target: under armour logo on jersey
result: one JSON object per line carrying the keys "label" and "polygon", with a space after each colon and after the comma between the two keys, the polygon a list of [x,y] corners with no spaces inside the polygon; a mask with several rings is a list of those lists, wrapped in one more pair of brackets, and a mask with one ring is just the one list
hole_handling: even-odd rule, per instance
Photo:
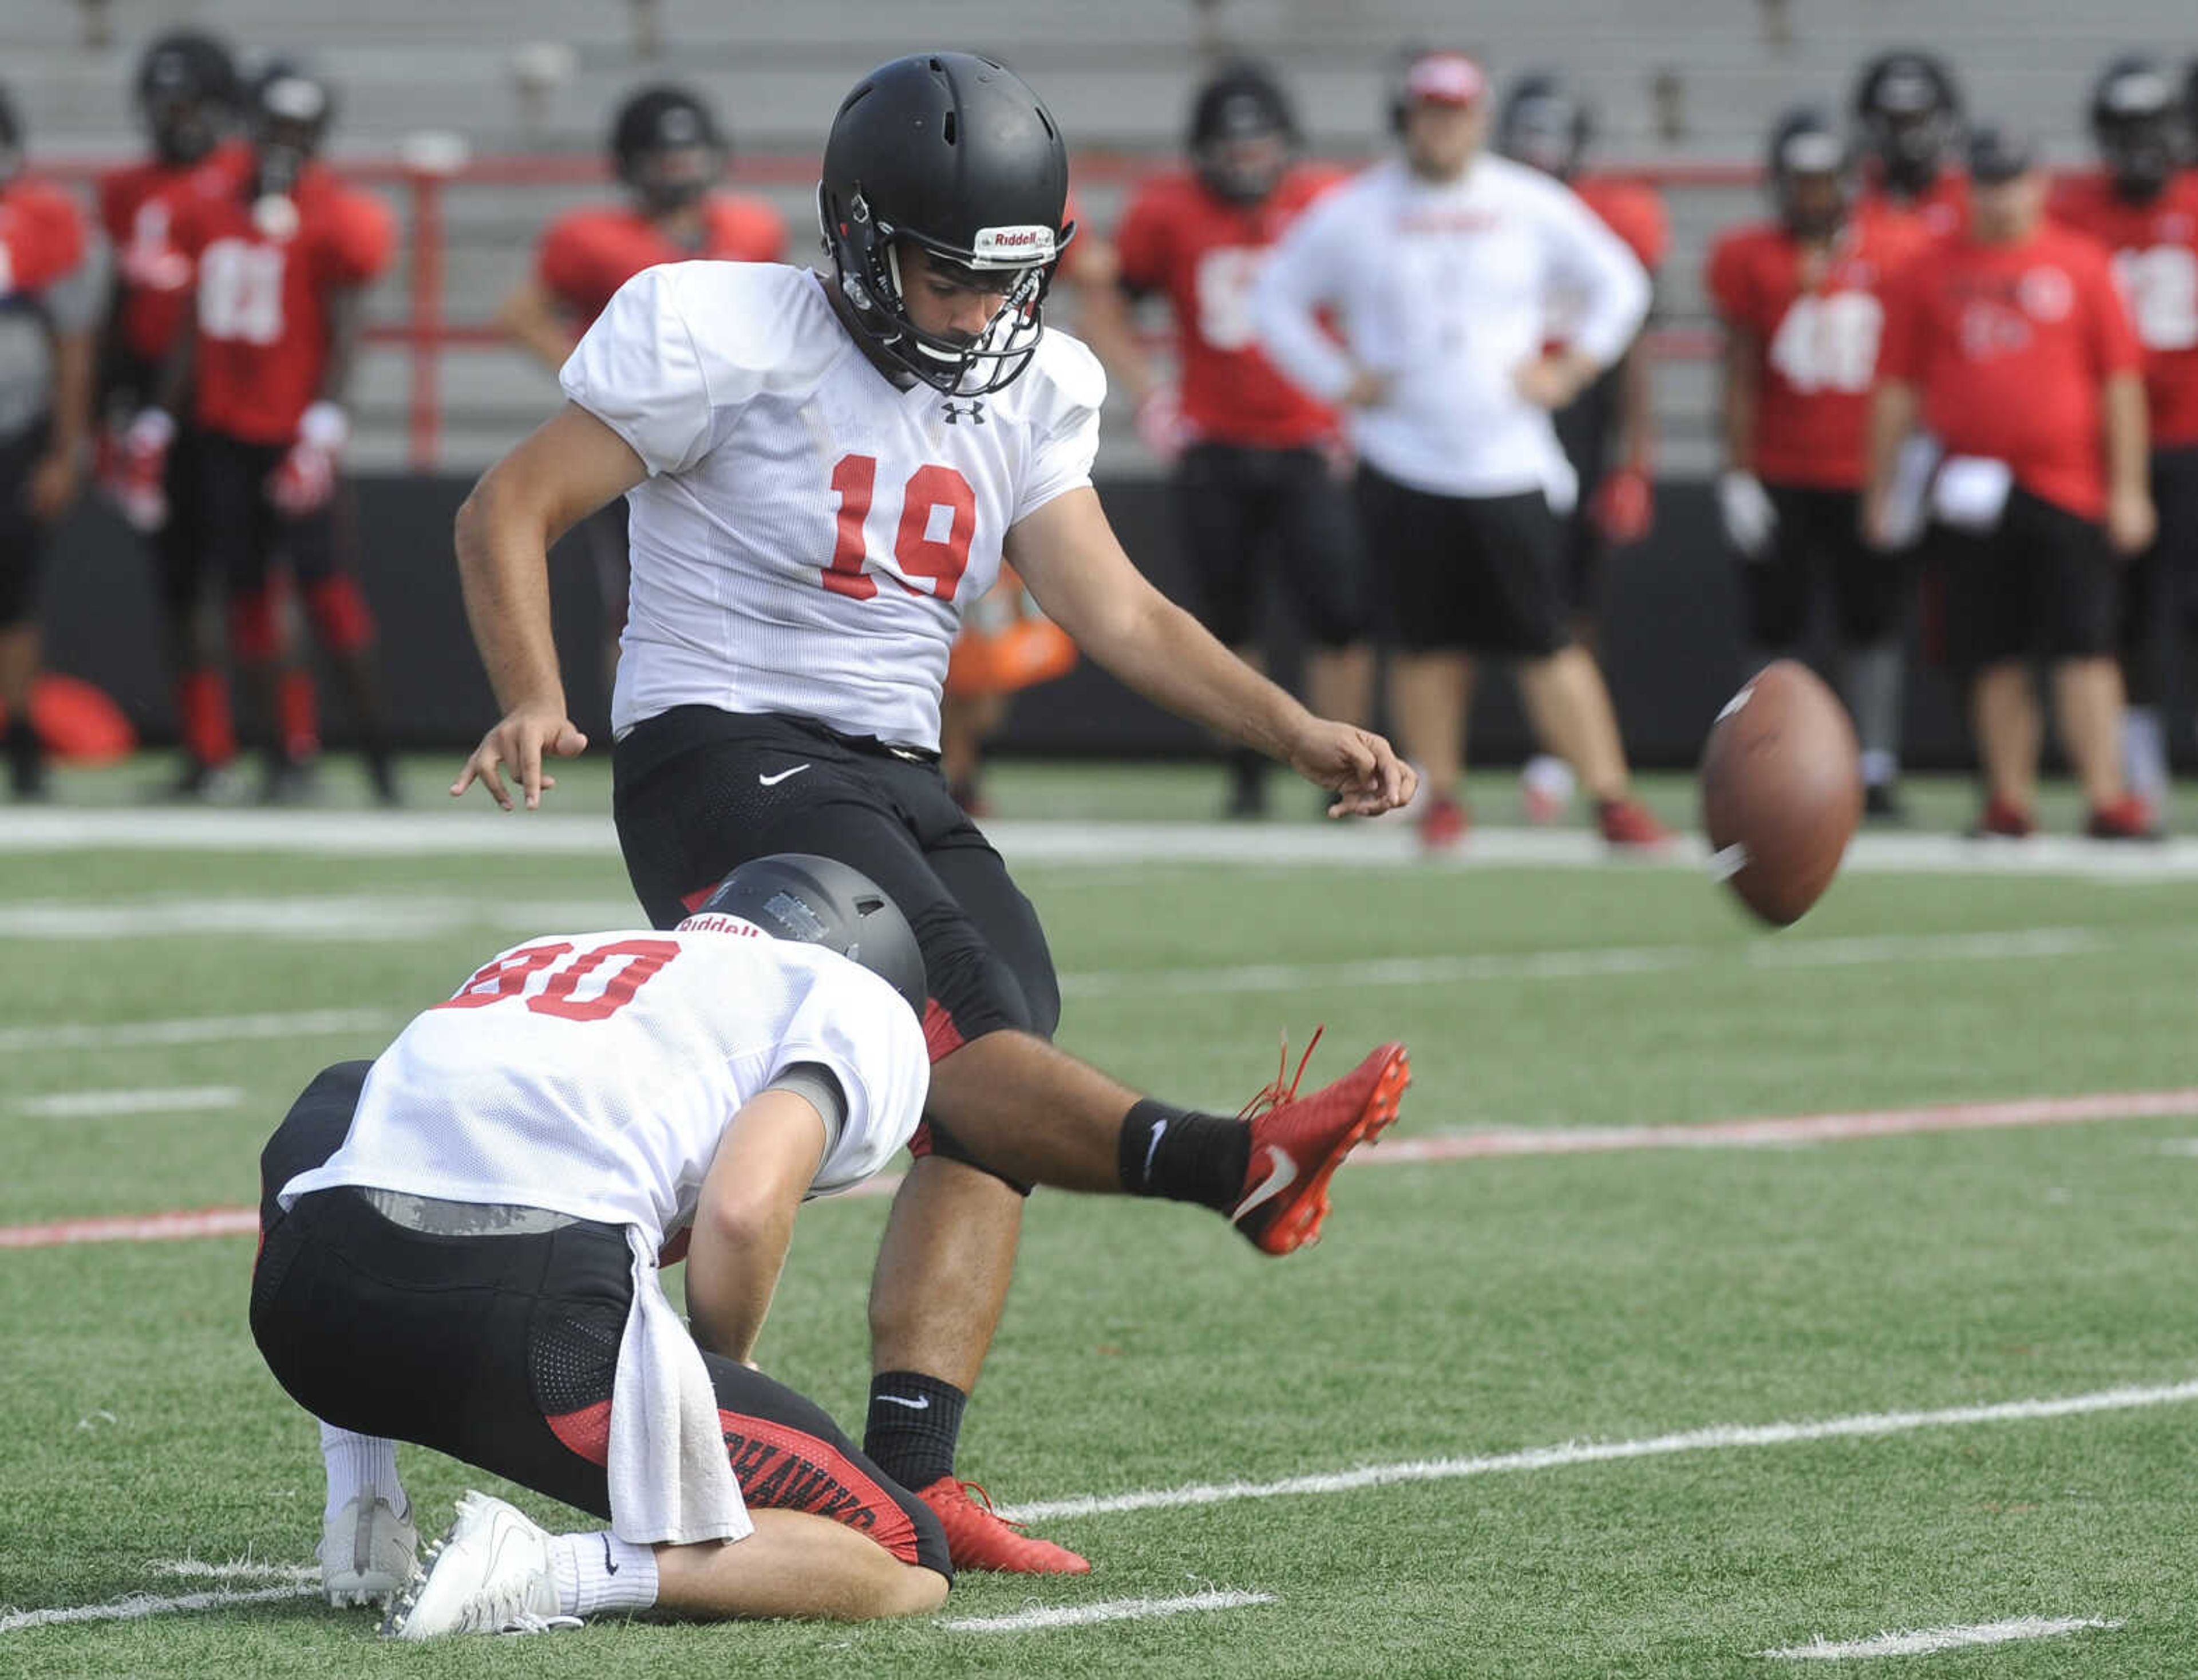
{"label": "under armour logo on jersey", "polygon": [[974,424],[981,426],[986,423],[982,403],[974,399],[965,405],[959,405],[950,398],[942,406],[947,423],[957,424],[962,417],[970,417]]}

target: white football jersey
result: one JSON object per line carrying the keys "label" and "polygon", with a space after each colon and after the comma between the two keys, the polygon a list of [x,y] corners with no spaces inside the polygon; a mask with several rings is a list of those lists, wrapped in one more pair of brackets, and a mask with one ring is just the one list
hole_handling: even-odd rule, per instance
{"label": "white football jersey", "polygon": [[323,1166],[293,1178],[279,1194],[284,1206],[308,1191],[352,1184],[463,1202],[527,1206],[643,1230],[654,1246],[691,1223],[701,1183],[727,1124],[746,1102],[794,1064],[822,1064],[839,1078],[848,1111],[818,1168],[810,1195],[842,1190],[877,1171],[906,1142],[919,1122],[929,1078],[925,1040],[914,1013],[881,977],[823,948],[773,939],[747,923],[714,917],[718,930],[615,932],[539,939],[498,955],[448,1000],[419,1014],[371,1067],[346,1142]]}
{"label": "white football jersey", "polygon": [[996,581],[1007,530],[1048,501],[1090,482],[1105,375],[1083,345],[1049,328],[1019,379],[991,396],[950,398],[927,384],[901,390],[875,367],[832,310],[819,276],[783,265],[692,261],[650,268],[627,282],[574,351],[560,375],[565,394],[625,438],[652,475],[629,493],[631,592],[612,708],[614,735],[673,706],[700,703],[736,712],[800,715],[843,732],[935,749],[940,689],[962,613]]}

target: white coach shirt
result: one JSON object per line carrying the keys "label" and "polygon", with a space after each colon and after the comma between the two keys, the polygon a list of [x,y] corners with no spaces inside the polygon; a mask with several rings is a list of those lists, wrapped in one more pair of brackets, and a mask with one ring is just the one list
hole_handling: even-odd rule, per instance
{"label": "white coach shirt", "polygon": [[742,1106],[790,1067],[807,1062],[828,1067],[841,1084],[848,1110],[814,1177],[811,1195],[844,1189],[879,1171],[916,1130],[927,1090],[929,1060],[916,1014],[884,980],[833,951],[771,939],[747,922],[713,916],[670,931],[603,933],[539,939],[492,958],[449,1000],[418,1015],[372,1066],[345,1144],[323,1166],[295,1177],[278,1193],[285,1208],[309,1191],[352,1184],[456,1201],[538,1207],[641,1231],[651,1254],[692,1220],[703,1178],[727,1125]]}
{"label": "white coach shirt", "polygon": [[1008,529],[1055,497],[1090,482],[1105,375],[1083,345],[1049,328],[1022,375],[994,395],[951,398],[922,382],[904,391],[875,367],[832,310],[818,276],[785,265],[689,261],[648,269],[625,283],[577,347],[560,375],[564,393],[625,439],[652,475],[629,493],[631,592],[613,703],[613,734],[681,704],[808,718],[840,731],[932,750],[938,745],[939,701],[951,645],[965,610],[995,583]]}
{"label": "white coach shirt", "polygon": [[[1362,457],[1382,474],[1424,492],[1465,497],[1504,496],[1539,489],[1568,508],[1575,485],[1547,413],[1518,395],[1514,371],[1541,354],[1553,308],[1561,299],[1571,323],[1567,343],[1605,366],[1619,358],[1640,329],[1650,300],[1648,277],[1631,253],[1569,189],[1540,172],[1498,157],[1480,155],[1454,183],[1422,182],[1399,160],[1378,165],[1318,201],[1291,227],[1263,270],[1253,298],[1254,319],[1266,353],[1292,380],[1325,401],[1340,400],[1356,364],[1390,378],[1386,402],[1352,411],[1352,439]],[[1323,308],[1337,315],[1348,353],[1319,324]]]}

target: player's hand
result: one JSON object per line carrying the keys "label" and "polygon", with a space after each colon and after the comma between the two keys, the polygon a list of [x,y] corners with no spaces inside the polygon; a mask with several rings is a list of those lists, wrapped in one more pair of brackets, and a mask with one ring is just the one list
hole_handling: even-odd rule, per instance
{"label": "player's hand", "polygon": [[138,414],[123,433],[113,453],[113,476],[107,489],[126,521],[140,532],[157,532],[166,524],[168,512],[165,490],[166,463],[176,428],[173,420],[165,410],[149,408]]}
{"label": "player's hand", "polygon": [[1754,474],[1730,468],[1719,475],[1715,486],[1721,521],[1729,544],[1747,561],[1758,561],[1766,557],[1777,526],[1776,506]]}
{"label": "player's hand", "polygon": [[292,448],[269,478],[265,487],[270,503],[287,516],[297,519],[325,506],[334,491],[340,453],[348,439],[348,421],[342,410],[332,403],[317,402],[305,411]]}
{"label": "player's hand", "polygon": [[49,524],[59,519],[67,511],[75,497],[81,474],[77,452],[71,450],[56,450],[45,456],[32,468],[26,485],[26,501],[32,516],[39,524]]}
{"label": "player's hand", "polygon": [[1338,399],[1339,406],[1352,410],[1380,407],[1387,403],[1391,396],[1393,380],[1390,375],[1370,369],[1358,368]]}
{"label": "player's hand", "polygon": [[1288,760],[1300,775],[1338,795],[1327,813],[1332,817],[1377,815],[1408,804],[1417,788],[1417,773],[1398,756],[1387,741],[1374,732],[1335,721],[1315,718],[1290,751]]}
{"label": "player's hand", "polygon": [[1648,474],[1638,468],[1628,467],[1614,471],[1605,478],[1595,497],[1591,514],[1596,527],[1608,543],[1620,546],[1638,543],[1647,537],[1653,526],[1654,506],[1653,483]]}
{"label": "player's hand", "polygon": [[2113,547],[2120,556],[2135,557],[2151,546],[2157,531],[2157,512],[2148,491],[2142,486],[2110,492],[2107,510],[2107,531]]}
{"label": "player's hand", "polygon": [[555,777],[544,773],[544,757],[575,757],[585,750],[587,739],[566,716],[562,700],[548,703],[526,703],[516,707],[486,735],[449,790],[453,797],[462,796],[477,780],[504,811],[514,807],[502,773],[507,768],[519,779],[526,810],[538,809],[543,791],[556,786]]}
{"label": "player's hand", "polygon": [[1521,397],[1535,406],[1553,412],[1568,406],[1596,375],[1595,365],[1574,352],[1561,351],[1526,360],[1514,369],[1514,387]]}
{"label": "player's hand", "polygon": [[1173,463],[1195,438],[1182,415],[1178,392],[1166,386],[1156,386],[1137,405],[1134,419],[1139,439],[1148,452],[1163,463]]}

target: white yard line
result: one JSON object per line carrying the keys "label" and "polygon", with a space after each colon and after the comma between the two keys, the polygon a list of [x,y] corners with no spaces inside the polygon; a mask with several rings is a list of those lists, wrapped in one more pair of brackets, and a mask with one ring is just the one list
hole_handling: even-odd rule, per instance
{"label": "white yard line", "polygon": [[318,1594],[318,1581],[311,1584],[287,1584],[247,1590],[219,1590],[165,1596],[138,1593],[107,1604],[23,1611],[0,1616],[0,1633],[70,1623],[138,1619],[160,1615],[269,1602]]}
{"label": "white yard line", "polygon": [[1054,1629],[1128,1619],[1140,1619],[1238,1608],[1274,1602],[1274,1594],[1218,1590],[1179,1597],[1127,1599],[1062,1607],[1035,1607],[1001,1616],[944,1620],[938,1625],[945,1631],[966,1633],[1016,1632]]}
{"label": "white yard line", "polygon": [[2122,1621],[2085,1618],[2048,1619],[2029,1617],[1986,1624],[1950,1626],[1906,1632],[1886,1633],[1862,1640],[1834,1642],[1820,1639],[1806,1645],[1762,1651],[1754,1654],[1768,1659],[1836,1660],[1924,1654],[1963,1648],[2061,1636],[2085,1630],[2110,1630],[2122,1626]]}
{"label": "white yard line", "polygon": [[148,1566],[154,1573],[177,1578],[229,1580],[236,1579],[287,1582],[302,1585],[319,1583],[321,1575],[319,1566],[277,1563],[246,1558],[221,1564],[191,1559],[157,1560]]}
{"label": "white yard line", "polygon": [[[294,852],[325,856],[616,855],[615,833],[607,815],[504,812],[455,807],[396,812],[10,809],[0,811],[0,852],[56,852],[85,849]],[[1612,868],[1609,852],[1587,831],[1478,828],[1457,855],[1432,861],[1422,857],[1410,827],[1398,824],[1243,825],[1208,823],[1131,823],[1023,820],[986,824],[986,834],[1013,863],[1119,867],[1141,863],[1266,864],[1350,868]],[[2174,839],[2156,846],[2116,845],[2056,834],[2021,842],[1980,841],[1945,834],[1862,834],[1851,846],[1844,867],[1854,872],[2039,875],[2121,881],[2198,879],[2198,840]],[[1619,860],[1617,867],[1708,871],[1710,855],[1698,837],[1687,835],[1660,856]]]}
{"label": "white yard line", "polygon": [[1431,1482],[1584,1464],[1790,1445],[1829,1439],[1887,1437],[1933,1428],[2038,1420],[2160,1407],[2198,1402],[2198,1381],[2162,1386],[2123,1387],[2077,1395],[1933,1410],[1872,1413],[1803,1422],[1720,1426],[1648,1438],[1605,1442],[1573,1442],[1494,1455],[1394,1462],[1259,1483],[1236,1481],[1042,1501],[1000,1509],[1002,1516],[1015,1521],[1042,1521],[1137,1511],[1177,1509],[1276,1497],[1326,1495],[1410,1483]]}
{"label": "white yard line", "polygon": [[111,1022],[58,1022],[0,1029],[0,1054],[13,1055],[40,1050],[115,1049],[330,1036],[383,1031],[402,1019],[396,1012],[384,1009],[323,1009]]}
{"label": "white yard line", "polygon": [[15,1114],[28,1119],[72,1119],[127,1117],[140,1114],[208,1111],[235,1107],[243,1101],[244,1090],[235,1086],[202,1086],[199,1087],[124,1089],[61,1092],[18,1098],[9,1106]]}

